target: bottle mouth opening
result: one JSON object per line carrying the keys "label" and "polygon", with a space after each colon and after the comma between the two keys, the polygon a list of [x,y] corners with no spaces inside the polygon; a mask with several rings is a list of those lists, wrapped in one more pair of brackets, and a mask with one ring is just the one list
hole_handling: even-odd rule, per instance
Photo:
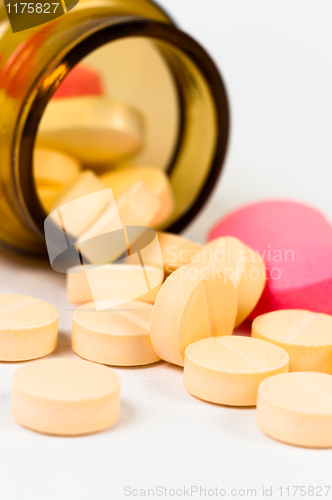
{"label": "bottle mouth opening", "polygon": [[163,229],[175,233],[181,232],[192,220],[206,202],[219,176],[225,158],[229,133],[229,109],[225,87],[216,66],[202,47],[189,36],[169,24],[132,16],[107,19],[94,19],[90,28],[65,55],[55,62],[46,71],[31,101],[30,108],[23,123],[18,125],[22,130],[19,153],[19,175],[22,198],[28,213],[28,222],[40,239],[44,240],[44,222],[47,215],[40,202],[36,189],[33,173],[33,156],[39,124],[50,100],[70,71],[92,52],[109,43],[138,37],[153,42],[162,56],[174,78],[179,107],[177,133],[165,169],[170,179],[175,195],[177,208],[173,217]]}

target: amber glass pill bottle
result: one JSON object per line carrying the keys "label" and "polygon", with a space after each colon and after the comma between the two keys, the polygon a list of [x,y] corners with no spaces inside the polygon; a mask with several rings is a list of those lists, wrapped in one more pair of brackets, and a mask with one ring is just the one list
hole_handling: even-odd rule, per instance
{"label": "amber glass pill bottle", "polygon": [[225,88],[217,68],[205,50],[189,36],[178,29],[171,18],[156,4],[148,0],[80,0],[77,6],[64,15],[48,23],[16,33],[12,32],[3,4],[0,5],[0,240],[12,247],[37,254],[45,254],[44,225],[45,214],[37,196],[33,174],[33,153],[40,120],[52,96],[75,65],[86,61],[104,74],[108,95],[126,101],[138,108],[146,118],[147,136],[147,148],[137,160],[137,164],[152,164],[164,169],[169,176],[176,199],[176,209],[165,230],[179,233],[200,210],[210,194],[222,167],[226,151],[229,129],[229,112]]}

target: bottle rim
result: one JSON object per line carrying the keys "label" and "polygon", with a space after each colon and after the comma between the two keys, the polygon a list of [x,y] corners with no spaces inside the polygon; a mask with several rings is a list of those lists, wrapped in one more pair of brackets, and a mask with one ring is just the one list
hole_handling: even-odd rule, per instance
{"label": "bottle rim", "polygon": [[[24,122],[17,125],[23,131],[19,155],[19,177],[24,202],[29,214],[27,222],[36,224],[34,230],[44,239],[44,221],[47,215],[42,207],[37,194],[33,177],[33,152],[39,124],[44,111],[49,101],[66,76],[79,62],[96,49],[113,41],[131,37],[137,37],[150,38],[173,45],[187,55],[202,73],[209,87],[214,102],[217,122],[217,134],[215,150],[208,174],[195,200],[188,210],[169,226],[165,230],[170,232],[179,233],[189,224],[202,208],[208,199],[222,170],[227,150],[230,126],[229,106],[225,86],[221,76],[213,60],[203,47],[190,36],[173,25],[137,16],[122,16],[101,21],[89,31],[59,60],[49,68],[43,80],[44,84],[40,86],[35,94]],[[184,130],[184,121],[180,119],[179,139],[171,162],[166,172],[171,173],[173,167],[179,151]],[[46,77],[60,67],[64,68],[55,81]]]}

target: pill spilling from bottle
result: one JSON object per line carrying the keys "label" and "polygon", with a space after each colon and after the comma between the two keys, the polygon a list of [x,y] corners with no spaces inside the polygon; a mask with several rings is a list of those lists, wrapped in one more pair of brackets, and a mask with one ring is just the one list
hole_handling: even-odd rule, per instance
{"label": "pill spilling from bottle", "polygon": [[[316,243],[324,242],[324,252],[332,251],[332,228],[315,210],[297,203],[277,202],[274,207],[267,202],[245,207],[223,218],[210,234],[209,241],[204,245],[165,231],[176,209],[175,193],[167,173],[154,165],[135,165],[136,156],[145,146],[144,116],[130,104],[105,97],[99,74],[86,67],[78,67],[57,91],[41,119],[34,157],[34,174],[36,190],[49,222],[57,229],[64,252],[76,248],[78,261],[67,267],[67,298],[76,308],[72,320],[72,349],[81,359],[52,358],[30,362],[15,372],[12,384],[12,416],[23,427],[42,433],[71,436],[96,432],[115,425],[120,416],[120,379],[110,367],[144,366],[162,361],[183,367],[183,387],[197,400],[228,406],[257,406],[257,424],[265,435],[289,444],[316,448],[332,447],[332,305],[330,297],[323,293],[332,282],[332,269],[329,263],[313,266],[308,279],[303,277],[304,272],[284,261],[280,268],[282,275],[278,283],[272,273],[270,256],[264,250],[271,244],[284,246],[290,235],[299,262],[316,263],[316,250],[293,223],[301,217],[317,221]],[[56,349],[59,314],[55,307],[44,301],[21,295],[1,294],[0,299],[0,360],[5,361],[27,361],[51,354]],[[253,316],[251,337],[239,336],[235,328]],[[318,296],[311,305],[304,302],[305,287]]]}

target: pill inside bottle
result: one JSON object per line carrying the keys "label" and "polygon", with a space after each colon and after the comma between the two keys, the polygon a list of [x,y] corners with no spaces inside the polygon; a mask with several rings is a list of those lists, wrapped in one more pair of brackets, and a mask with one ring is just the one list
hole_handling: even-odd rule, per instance
{"label": "pill inside bottle", "polygon": [[[176,149],[180,123],[179,99],[174,78],[165,60],[153,43],[142,37],[134,39],[124,39],[107,44],[91,53],[75,66],[63,80],[46,107],[39,124],[34,157],[34,176],[37,193],[44,210],[47,214],[76,199],[107,189],[112,189],[115,205],[120,204],[123,213],[123,199],[137,183],[141,182],[145,200],[143,204],[151,207],[151,217],[138,217],[137,203],[132,203],[130,198],[125,208],[125,225],[145,225],[156,227],[165,225],[175,212],[175,197],[167,170]],[[100,218],[105,219],[106,207],[90,207],[89,203],[84,204],[89,207],[88,213],[80,211],[71,214],[74,237],[78,237],[83,227],[85,231]],[[75,212],[75,207],[72,203],[70,210]]]}
{"label": "pill inside bottle", "polygon": [[[55,228],[62,225],[61,216],[63,200],[76,201],[74,195],[85,187],[86,207],[92,206],[89,214],[72,211],[70,218],[73,233],[66,230],[66,239],[60,249],[77,247],[82,232],[100,237],[100,230],[107,220],[113,221],[117,203],[121,200],[121,219],[125,217],[126,227],[139,225],[177,235],[190,223],[206,202],[219,176],[226,153],[229,131],[229,112],[226,91],[218,69],[204,48],[180,29],[154,0],[140,0],[136,2],[105,0],[102,7],[91,0],[85,0],[64,18],[66,24],[51,21],[52,30],[41,26],[32,31],[26,30],[17,41],[17,51],[9,52],[3,83],[1,107],[4,111],[0,116],[0,129],[5,129],[3,179],[7,192],[0,211],[0,239],[8,244],[36,255],[44,255],[50,250],[45,229],[46,217],[56,210],[58,217]],[[89,196],[109,189],[114,193],[102,211],[88,202]],[[144,201],[137,210],[137,183],[141,183],[139,191],[144,194]],[[72,256],[69,268],[80,263]],[[151,214],[147,214],[148,200],[151,200]],[[98,179],[87,183],[92,174]],[[136,198],[132,204],[130,193]]]}

